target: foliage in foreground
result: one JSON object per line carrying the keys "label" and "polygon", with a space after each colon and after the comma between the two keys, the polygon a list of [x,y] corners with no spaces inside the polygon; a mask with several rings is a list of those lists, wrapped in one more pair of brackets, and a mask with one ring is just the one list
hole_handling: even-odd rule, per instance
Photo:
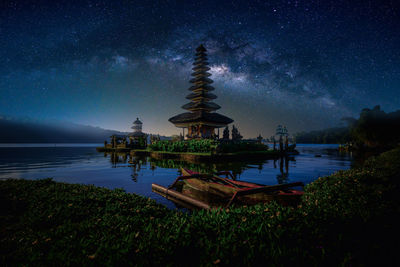
{"label": "foliage in foreground", "polygon": [[399,217],[400,148],[370,160],[360,169],[338,172],[333,175],[319,179],[308,186],[302,203],[298,208],[282,207],[275,203],[233,208],[228,210],[198,211],[189,214],[167,209],[152,200],[118,190],[110,190],[92,186],[57,183],[48,179],[35,181],[9,180],[0,182],[0,200],[4,207],[1,212],[1,264],[68,265],[186,265],[240,265],[301,265],[339,265],[381,264],[396,260]]}

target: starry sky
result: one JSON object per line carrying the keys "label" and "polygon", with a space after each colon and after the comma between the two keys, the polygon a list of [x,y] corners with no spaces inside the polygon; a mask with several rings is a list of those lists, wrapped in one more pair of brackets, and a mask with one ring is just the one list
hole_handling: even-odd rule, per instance
{"label": "starry sky", "polygon": [[124,131],[128,131],[136,116],[142,119],[145,132],[168,135],[180,133],[167,119],[184,111],[181,107],[186,102],[195,47],[202,43],[207,48],[215,93],[218,97],[214,102],[223,107],[218,112],[235,120],[234,124],[245,137],[255,137],[260,133],[265,137],[272,135],[278,124],[286,125],[290,133],[305,130],[312,130],[343,125],[341,118],[358,115],[362,108],[378,105],[387,112],[400,109],[400,4],[398,0],[388,1],[301,0],[295,1],[127,1],[0,1],[0,116],[65,121]]}

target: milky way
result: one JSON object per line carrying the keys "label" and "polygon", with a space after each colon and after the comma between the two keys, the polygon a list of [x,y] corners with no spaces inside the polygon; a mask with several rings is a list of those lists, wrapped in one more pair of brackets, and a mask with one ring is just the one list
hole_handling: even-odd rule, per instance
{"label": "milky way", "polygon": [[175,134],[179,131],[167,119],[182,112],[181,106],[185,103],[195,49],[201,42],[207,47],[217,103],[222,106],[221,113],[235,119],[234,123],[245,137],[254,137],[260,133],[267,138],[278,124],[285,124],[291,132],[339,126],[342,117],[357,116],[361,109],[379,104],[386,112],[400,108],[400,33],[399,5],[394,1],[327,1],[212,1],[62,1],[2,2],[0,9],[0,91],[0,115],[7,116],[62,120],[120,130],[128,130],[133,120],[138,116],[144,121],[144,131],[165,134]]}

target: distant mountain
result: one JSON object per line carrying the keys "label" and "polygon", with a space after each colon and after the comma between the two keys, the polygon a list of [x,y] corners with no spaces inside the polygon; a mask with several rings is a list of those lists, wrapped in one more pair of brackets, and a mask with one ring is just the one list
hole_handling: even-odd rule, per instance
{"label": "distant mountain", "polygon": [[128,133],[112,130],[108,130],[97,127],[81,125],[73,123],[63,122],[43,122],[26,119],[22,120],[0,117],[0,143],[102,143],[106,140],[109,140],[109,137],[114,134],[125,135]]}

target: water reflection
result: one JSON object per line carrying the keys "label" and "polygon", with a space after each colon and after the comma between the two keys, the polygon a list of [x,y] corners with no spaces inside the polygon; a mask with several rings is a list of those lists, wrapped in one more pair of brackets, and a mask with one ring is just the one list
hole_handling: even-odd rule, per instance
{"label": "water reflection", "polygon": [[[95,147],[89,145],[85,147],[0,147],[0,179],[9,178],[15,178],[36,179],[50,177],[57,181],[71,183],[91,184],[112,189],[117,188],[122,188],[129,192],[152,198],[161,203],[171,208],[175,208],[174,204],[151,191],[151,184],[156,183],[167,187],[180,175],[179,170],[181,166],[198,172],[209,173],[225,170],[232,171],[237,179],[256,183],[272,185],[281,183],[301,181],[307,184],[322,176],[331,174],[336,171],[350,168],[352,158],[345,154],[338,154],[336,145],[297,145],[301,154],[288,159],[266,160],[252,160],[237,162],[201,163],[191,163],[172,160],[160,160],[136,157],[132,157],[127,153],[105,154],[96,152]],[[316,153],[323,157],[315,157]]]}
{"label": "water reflection", "polygon": [[149,166],[151,171],[154,172],[157,168],[168,169],[177,169],[180,174],[181,167],[201,173],[214,173],[222,171],[230,171],[233,175],[234,180],[240,179],[244,171],[251,169],[257,169],[260,175],[265,167],[269,166],[269,162],[272,161],[274,169],[278,169],[279,164],[279,172],[276,176],[276,183],[281,184],[288,183],[289,179],[289,161],[295,162],[295,157],[283,157],[271,160],[260,159],[256,159],[237,161],[230,161],[214,163],[206,162],[196,162],[198,163],[177,160],[173,159],[157,159],[149,157],[144,157],[132,156],[131,154],[124,152],[105,152],[103,157],[107,157],[111,163],[112,168],[123,167],[130,167],[132,170],[131,178],[136,183],[142,166]]}
{"label": "water reflection", "polygon": [[9,174],[11,178],[15,172],[20,173],[31,172],[34,170],[61,168],[72,165],[77,163],[84,164],[88,162],[92,159],[97,156],[96,153],[95,148],[79,147],[49,147],[51,146],[39,147],[32,146],[26,147],[6,147],[0,147],[0,174]]}
{"label": "water reflection", "polygon": [[[147,162],[145,158],[141,159],[137,158],[135,158],[128,156],[130,157],[129,162],[130,165],[132,169],[132,172],[131,177],[134,182],[137,182],[137,180],[143,164],[146,165],[147,165]],[[153,171],[155,170],[153,169],[152,169]],[[154,175],[154,172],[153,173]]]}
{"label": "water reflection", "polygon": [[112,167],[114,168],[118,167],[118,164],[126,164],[128,159],[129,155],[128,153],[105,153],[104,155],[105,157],[109,156],[110,158],[110,162],[112,163]]}

